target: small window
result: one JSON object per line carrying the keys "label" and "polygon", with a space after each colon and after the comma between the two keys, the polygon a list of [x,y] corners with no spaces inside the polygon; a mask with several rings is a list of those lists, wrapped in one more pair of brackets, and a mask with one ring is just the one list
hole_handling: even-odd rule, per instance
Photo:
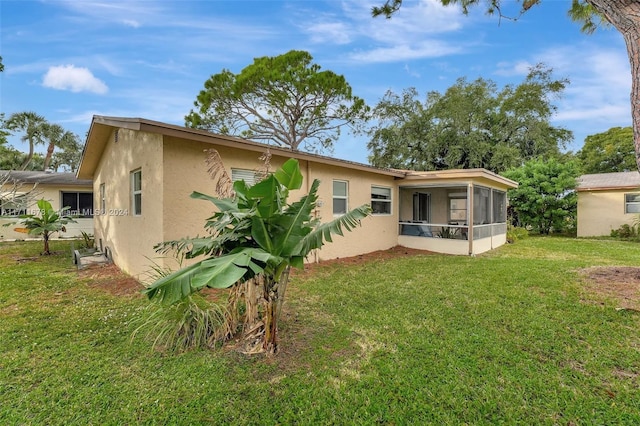
{"label": "small window", "polygon": [[141,170],[131,172],[131,199],[132,209],[134,216],[140,216],[142,211],[142,207],[141,203],[142,199],[142,188],[141,183],[142,179],[141,174]]}
{"label": "small window", "polygon": [[454,193],[449,193],[449,220],[451,221],[460,222],[458,221],[467,222],[467,196],[466,192],[458,192]]}
{"label": "small window", "polygon": [[105,187],[105,183],[101,183],[99,188],[100,206],[100,212],[101,214],[105,214],[106,210],[106,202]]}
{"label": "small window", "polygon": [[252,170],[236,169],[232,168],[231,171],[232,172],[231,176],[232,182],[234,182],[243,180],[247,186],[253,186],[257,181],[256,172]]}
{"label": "small window", "polygon": [[69,207],[69,210],[66,211],[66,214],[79,217],[92,217],[93,213],[93,192],[61,192],[62,204],[61,202],[62,208]]}
{"label": "small window", "polygon": [[383,187],[371,186],[371,206],[373,214],[387,215],[391,214],[391,188]]}
{"label": "small window", "polygon": [[625,194],[625,213],[629,214],[633,214],[640,213],[640,193],[631,193],[629,194]]}
{"label": "small window", "polygon": [[333,180],[333,215],[341,215],[346,213],[348,208],[348,181]]}

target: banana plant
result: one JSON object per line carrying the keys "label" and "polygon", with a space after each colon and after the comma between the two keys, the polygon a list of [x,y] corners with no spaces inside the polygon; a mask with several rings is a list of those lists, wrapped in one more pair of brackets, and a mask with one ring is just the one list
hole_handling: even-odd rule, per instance
{"label": "banana plant", "polygon": [[50,202],[44,199],[40,199],[37,203],[39,214],[27,214],[19,216],[22,222],[30,235],[42,235],[44,242],[44,252],[41,254],[50,255],[49,240],[52,234],[58,232],[66,232],[65,224],[70,223],[76,223],[70,216],[66,215],[67,207],[59,211],[54,210]]}
{"label": "banana plant", "polygon": [[[159,252],[175,249],[189,258],[205,255],[204,259],[157,280],[143,292],[151,299],[156,299],[167,304],[174,304],[205,288],[223,288],[252,285],[260,286],[258,298],[266,305],[256,310],[262,317],[245,319],[245,331],[250,330],[255,334],[256,324],[261,323],[261,350],[275,352],[277,348],[277,316],[283,303],[290,267],[303,267],[304,258],[313,250],[332,240],[332,234],[342,235],[360,224],[360,220],[372,213],[369,205],[363,205],[328,223],[321,223],[314,215],[320,181],[314,180],[307,195],[292,203],[287,202],[289,191],[301,189],[303,179],[297,159],[288,159],[281,168],[253,186],[247,186],[244,181],[234,182],[233,189],[235,194],[234,198],[219,198],[195,192],[190,197],[212,202],[218,211],[206,221],[205,228],[212,237],[205,237],[166,242],[156,247]],[[252,300],[244,300],[248,312]],[[248,288],[242,294],[253,294]]]}

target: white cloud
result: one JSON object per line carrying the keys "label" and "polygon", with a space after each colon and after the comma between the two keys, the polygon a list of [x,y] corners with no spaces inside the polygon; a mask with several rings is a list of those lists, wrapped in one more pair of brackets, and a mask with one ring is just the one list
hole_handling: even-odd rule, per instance
{"label": "white cloud", "polygon": [[440,57],[460,52],[463,48],[436,40],[429,41],[425,41],[411,45],[397,45],[372,49],[368,51],[355,53],[351,55],[352,59],[359,62],[370,63],[376,63],[395,62],[416,59]]}
{"label": "white cloud", "polygon": [[99,94],[107,94],[108,88],[104,82],[94,76],[89,69],[72,65],[51,66],[43,78],[43,86],[59,90],[69,90],[73,92],[89,92]]}

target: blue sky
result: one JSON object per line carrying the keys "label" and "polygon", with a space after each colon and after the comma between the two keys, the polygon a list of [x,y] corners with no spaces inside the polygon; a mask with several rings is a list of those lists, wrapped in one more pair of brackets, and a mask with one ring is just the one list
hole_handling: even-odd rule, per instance
{"label": "blue sky", "polygon": [[[370,8],[383,0],[297,0],[285,1],[213,0],[209,1],[21,0],[0,0],[0,51],[6,71],[0,74],[0,111],[7,115],[29,109],[85,138],[93,114],[143,118],[182,125],[206,79],[226,68],[236,73],[253,62],[254,57],[279,55],[293,49],[309,51],[322,68],[344,75],[356,94],[374,106],[389,89],[397,93],[414,86],[423,98],[430,91],[443,92],[462,76],[471,81],[479,77],[495,81],[499,87],[522,82],[530,66],[541,62],[554,69],[554,76],[571,80],[562,98],[554,101],[558,111],[552,122],[573,131],[575,139],[568,149],[579,150],[588,135],[605,131],[614,126],[631,126],[630,100],[631,75],[624,41],[615,29],[598,30],[594,35],[586,35],[566,15],[571,0],[545,0],[515,22],[485,15],[480,7],[465,17],[457,7],[444,7],[434,0],[409,0],[392,20],[371,17]],[[367,163],[367,138],[344,135],[335,146],[334,157]],[[506,2],[505,14],[516,14],[515,2]],[[24,150],[18,135],[10,138],[11,145]]]}

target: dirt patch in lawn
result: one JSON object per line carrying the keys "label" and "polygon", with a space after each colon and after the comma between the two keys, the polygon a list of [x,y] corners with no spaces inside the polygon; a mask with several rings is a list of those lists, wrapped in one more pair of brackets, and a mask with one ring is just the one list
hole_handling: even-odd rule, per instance
{"label": "dirt patch in lawn", "polygon": [[594,267],[583,269],[581,272],[586,279],[587,289],[591,292],[615,300],[619,308],[635,310],[640,311],[640,268],[636,267],[616,266],[611,266],[607,267]]}
{"label": "dirt patch in lawn", "polygon": [[304,270],[292,269],[292,275],[307,275],[312,273],[318,269],[335,266],[343,266],[358,265],[370,262],[378,262],[400,257],[422,255],[430,255],[434,254],[433,252],[403,247],[401,246],[396,246],[387,250],[381,250],[351,257],[338,258],[314,263],[305,264]]}
{"label": "dirt patch in lawn", "polygon": [[78,272],[80,278],[86,279],[89,287],[96,288],[107,292],[113,295],[124,296],[142,296],[141,291],[145,288],[142,284],[134,278],[123,272],[115,264],[103,264],[91,266]]}

